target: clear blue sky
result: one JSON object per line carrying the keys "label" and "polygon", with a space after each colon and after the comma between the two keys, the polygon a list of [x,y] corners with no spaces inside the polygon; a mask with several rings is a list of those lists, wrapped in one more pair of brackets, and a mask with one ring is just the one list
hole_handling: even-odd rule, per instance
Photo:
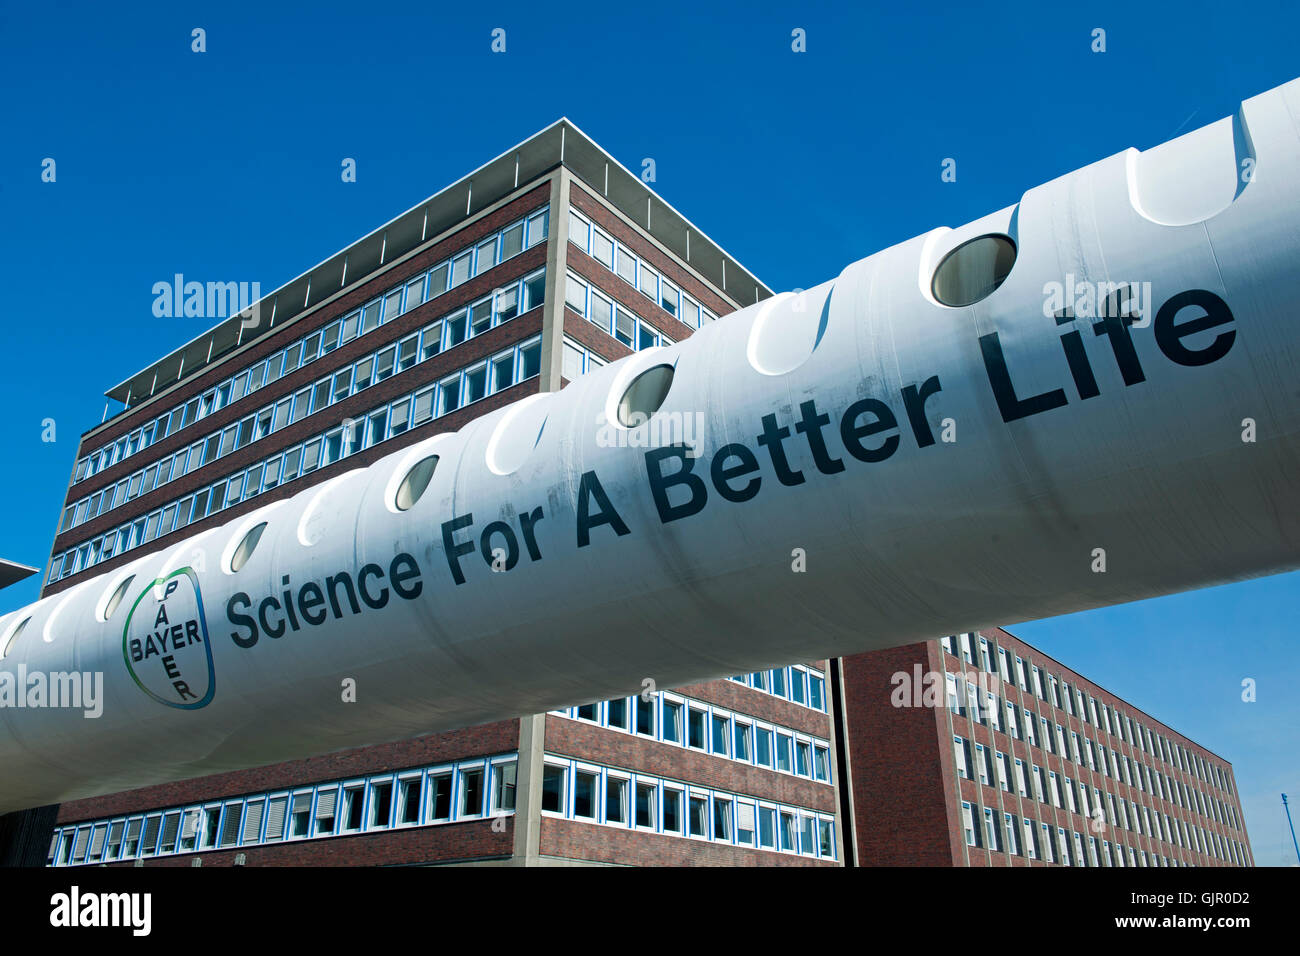
{"label": "clear blue sky", "polygon": [[[1248,6],[1024,3],[894,4],[880,12],[809,3],[737,5],[730,14],[711,4],[313,4],[221,3],[6,5],[0,13],[0,78],[6,93],[0,131],[0,260],[7,373],[0,377],[2,557],[44,565],[81,432],[100,419],[105,389],[205,329],[209,320],[154,319],[151,287],[178,272],[200,279],[260,281],[268,291],[564,114],[631,169],[654,157],[659,192],[775,289],[813,286],[856,259],[940,224],[957,225],[1015,202],[1025,189],[1133,145],[1142,149],[1231,113],[1241,100],[1299,75],[1297,4],[1257,0]],[[1013,628],[1017,634],[1235,763],[1258,863],[1293,863],[1278,794],[1285,789],[1300,801],[1300,658],[1292,629],[1298,576],[1289,575]],[[34,579],[0,594],[4,609],[36,598]],[[1240,702],[1242,678],[1258,679],[1258,702]],[[342,158],[357,159],[358,182],[341,183]],[[207,53],[190,52],[193,27],[207,30]],[[941,183],[940,162],[957,159],[957,183]],[[791,30],[806,30],[807,53],[791,53]],[[490,32],[506,29],[506,53],[490,52]],[[1107,30],[1107,52],[1089,50],[1095,27]],[[39,180],[46,156],[57,162],[57,182]],[[56,421],[57,442],[41,443],[42,420]]]}

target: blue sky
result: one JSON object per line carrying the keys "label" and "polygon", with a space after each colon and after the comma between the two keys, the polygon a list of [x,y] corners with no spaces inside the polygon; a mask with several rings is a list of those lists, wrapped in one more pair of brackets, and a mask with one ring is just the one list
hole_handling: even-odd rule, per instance
{"label": "blue sky", "polygon": [[[0,14],[0,79],[6,92],[0,150],[0,245],[8,374],[0,376],[3,526],[0,556],[36,565],[45,563],[80,433],[100,420],[104,390],[202,331],[211,321],[154,318],[152,286],[178,272],[202,279],[259,281],[268,291],[564,114],[631,169],[654,157],[658,191],[774,289],[814,286],[854,260],[940,224],[957,225],[1015,202],[1025,189],[1131,146],[1146,148],[1233,112],[1240,100],[1300,75],[1294,44],[1300,13],[1294,2],[1256,1],[1245,14],[1204,2],[1169,5],[978,3],[850,10],[848,4],[583,4],[313,4],[276,9],[270,4],[7,5]],[[1258,863],[1296,863],[1279,804],[1283,789],[1300,798],[1300,661],[1290,629],[1299,577],[1283,576],[1015,627],[1013,632],[1235,763]],[[0,594],[0,610],[36,598],[34,579]],[[357,159],[357,183],[340,182],[342,158]],[[957,159],[957,182],[941,183],[940,162]],[[1239,699],[1246,676],[1259,681],[1255,704]],[[206,29],[207,53],[190,52],[194,27]],[[506,30],[506,53],[491,53],[491,30]],[[1106,29],[1106,53],[1091,52],[1091,31]],[[807,53],[790,51],[794,28],[806,30]],[[44,158],[56,160],[57,182],[40,182]],[[46,418],[56,421],[56,442],[40,441]]]}

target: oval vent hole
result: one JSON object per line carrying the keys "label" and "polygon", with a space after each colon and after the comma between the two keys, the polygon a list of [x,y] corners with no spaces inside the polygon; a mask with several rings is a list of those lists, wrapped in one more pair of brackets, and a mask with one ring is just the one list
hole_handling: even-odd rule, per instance
{"label": "oval vent hole", "polygon": [[629,428],[638,426],[648,420],[662,405],[666,398],[674,377],[674,368],[668,365],[657,365],[639,374],[628,386],[619,403],[617,413],[620,424]]}
{"label": "oval vent hole", "polygon": [[5,646],[2,654],[0,654],[0,659],[8,657],[16,641],[30,622],[32,617],[27,617],[12,631]]}
{"label": "oval vent hole", "polygon": [[109,599],[105,607],[102,618],[104,621],[108,621],[112,616],[120,604],[134,579],[133,574],[120,583]]}
{"label": "oval vent hole", "polygon": [[267,526],[267,522],[262,522],[250,529],[235,550],[231,560],[231,572],[238,572],[244,566],[255,550],[263,533]]}
{"label": "oval vent hole", "polygon": [[1009,236],[998,234],[989,234],[969,240],[947,254],[936,269],[932,283],[932,293],[937,301],[951,307],[966,307],[984,299],[1000,286],[1009,274],[1016,260],[1016,246]]}
{"label": "oval vent hole", "polygon": [[422,497],[430,482],[439,460],[439,456],[434,455],[422,459],[411,468],[403,479],[397,490],[395,502],[396,508],[401,511],[409,510]]}

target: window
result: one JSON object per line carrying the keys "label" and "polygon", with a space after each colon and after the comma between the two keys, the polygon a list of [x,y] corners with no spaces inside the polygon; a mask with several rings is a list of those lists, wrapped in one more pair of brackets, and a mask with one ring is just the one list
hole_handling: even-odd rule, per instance
{"label": "window", "polygon": [[682,810],[683,792],[665,785],[663,796],[663,830],[667,832],[681,834],[683,829],[683,819]]}
{"label": "window", "polygon": [[689,827],[691,836],[708,838],[708,797],[693,795],[689,799]]}
{"label": "window", "polygon": [[636,345],[635,338],[637,323],[636,317],[620,306],[616,310],[614,329],[614,335],[617,340],[627,347],[635,349]]}
{"label": "window", "polygon": [[589,320],[607,333],[613,332],[613,302],[592,288],[588,315]]}
{"label": "window", "polygon": [[597,791],[599,779],[599,772],[579,768],[574,774],[574,794],[573,811],[575,817],[593,819],[597,818]]}
{"label": "window", "polygon": [[500,811],[514,810],[516,806],[517,761],[493,764],[493,809]]}
{"label": "window", "polygon": [[655,737],[655,698],[653,694],[648,701],[643,695],[639,695],[635,698],[636,706],[636,733],[644,735]]}
{"label": "window", "polygon": [[805,684],[807,675],[805,671],[800,668],[792,668],[790,673],[791,679],[790,687],[792,700],[797,703],[804,704],[806,700],[806,689]]}
{"label": "window", "polygon": [[752,803],[738,802],[736,804],[736,842],[741,845],[753,846],[755,842],[755,836],[756,822],[755,807]]}
{"label": "window", "polygon": [[460,407],[460,376],[458,374],[445,379],[439,383],[439,415],[445,415]]}
{"label": "window", "polygon": [[507,289],[497,291],[496,307],[497,323],[508,321],[517,315],[519,311],[519,286],[512,286]]}
{"label": "window", "polygon": [[656,813],[658,794],[658,784],[638,781],[636,787],[636,814],[635,825],[640,828],[656,829]]}
{"label": "window", "polygon": [[713,817],[714,829],[713,838],[720,841],[731,842],[732,800],[714,796],[714,813]]}
{"label": "window", "polygon": [[487,392],[487,364],[481,364],[465,372],[465,387],[464,404],[469,404],[482,398]]}
{"label": "window", "polygon": [[660,304],[663,309],[675,318],[678,316],[679,307],[678,296],[678,289],[671,283],[667,280],[661,278],[660,283]]}
{"label": "window", "polygon": [[395,825],[406,825],[418,823],[419,819],[421,802],[421,777],[407,777],[399,779],[397,793],[398,798],[395,821]]}
{"label": "window", "polygon": [[540,369],[540,338],[531,343],[520,347],[520,366],[517,381],[524,381],[538,374]]}
{"label": "window", "polygon": [[607,774],[606,785],[606,794],[605,817],[607,823],[628,824],[628,790],[629,780]]}
{"label": "window", "polygon": [[712,718],[712,752],[727,757],[730,753],[730,719],[722,715],[714,714]]}
{"label": "window", "polygon": [[593,229],[591,250],[593,257],[608,269],[613,270],[614,246],[612,241],[597,229]]}
{"label": "window", "polygon": [[541,810],[561,814],[565,812],[565,795],[567,771],[567,767],[547,763],[544,767]]}
{"label": "window", "polygon": [[706,749],[705,733],[706,725],[706,713],[691,706],[688,710],[688,746],[699,749]]}
{"label": "window", "polygon": [[617,249],[615,272],[629,284],[636,286],[636,276],[637,262],[636,258],[620,245]]}
{"label": "window", "polygon": [[795,746],[795,771],[799,776],[811,776],[810,753],[810,743],[802,741],[796,741]]}
{"label": "window", "polygon": [[524,310],[528,311],[541,305],[544,299],[545,285],[545,271],[528,276],[524,281]]}
{"label": "window", "polygon": [[[213,805],[204,808],[202,828],[200,842],[200,848],[207,849],[217,846],[220,816],[222,809],[220,805]],[[132,842],[133,832],[132,827],[129,823],[126,836],[127,841],[124,851],[124,856],[134,855],[136,845]],[[135,828],[134,834],[138,839],[139,829]],[[137,824],[141,821],[132,821]]]}
{"label": "window", "polygon": [[824,690],[824,677],[810,673],[809,678],[809,706],[820,711],[825,711]]}
{"label": "window", "polygon": [[627,730],[628,726],[627,698],[617,698],[609,701],[607,709],[607,722],[610,727]]}
{"label": "window", "polygon": [[683,703],[664,698],[663,703],[663,739],[670,742],[677,743],[683,743],[682,729]]}
{"label": "window", "polygon": [[461,799],[459,810],[461,816],[481,816],[484,811],[484,799],[486,795],[483,786],[485,778],[484,769],[476,766],[468,769],[462,768],[460,773]]}
{"label": "window", "polygon": [[1003,848],[1000,829],[997,824],[994,810],[986,807],[983,811],[984,821],[984,835],[988,849],[1002,853]]}
{"label": "window", "polygon": [[775,848],[775,821],[776,811],[769,807],[760,807],[758,814],[758,828],[759,845],[768,848]]}
{"label": "window", "polygon": [[791,772],[791,749],[792,739],[790,735],[776,732],[776,769],[780,771]]}
{"label": "window", "polygon": [[589,247],[589,233],[590,227],[586,220],[570,211],[569,222],[569,241],[572,242],[585,252]]}
{"label": "window", "polygon": [[588,289],[588,285],[572,273],[567,273],[566,280],[565,303],[580,315],[586,315],[586,300]]}
{"label": "window", "polygon": [[563,344],[562,376],[569,381],[575,380],[583,374],[584,360],[584,352],[566,340]]}
{"label": "window", "polygon": [[735,759],[748,762],[752,760],[752,727],[748,724],[737,720],[735,724],[734,741],[734,755]]}
{"label": "window", "polygon": [[517,254],[522,250],[524,227],[524,222],[519,222],[505,229],[502,234],[502,248],[501,257],[503,261]]}
{"label": "window", "polygon": [[476,251],[476,275],[486,271],[496,264],[497,237],[495,236],[479,244]]}
{"label": "window", "polygon": [[[341,832],[354,832],[361,829],[364,821],[365,789],[361,784],[344,786],[340,825]],[[310,795],[306,793],[306,806],[310,801]],[[376,816],[372,810],[372,820]]]}
{"label": "window", "polygon": [[[314,818],[314,835],[329,835],[334,832],[336,823],[336,814],[339,792],[338,787],[330,787],[319,791],[317,795],[317,802]],[[305,794],[295,796],[295,811],[299,808],[298,797],[306,797],[306,803],[310,805],[310,795]],[[284,810],[282,801],[278,813],[283,814]],[[277,801],[272,800],[273,811]],[[271,829],[268,824],[268,834]]]}
{"label": "window", "polygon": [[759,727],[756,730],[756,762],[762,766],[771,767],[773,763],[773,735],[770,729]]}
{"label": "window", "polygon": [[[243,806],[241,801],[233,801],[226,803],[222,818],[219,847],[233,846],[238,842],[242,817]],[[150,823],[146,821],[145,838],[142,848],[147,854],[152,852],[153,839],[150,830]]]}
{"label": "window", "polygon": [[429,777],[430,785],[429,789],[430,817],[434,822],[449,820],[452,814],[452,797],[453,775],[452,771],[448,770],[435,773],[431,773]]}
{"label": "window", "polygon": [[547,237],[548,210],[544,209],[528,217],[527,224],[527,243],[530,248]]}
{"label": "window", "polygon": [[638,279],[637,288],[645,295],[649,298],[657,302],[658,300],[658,274],[648,266],[642,264]]}
{"label": "window", "polygon": [[427,360],[440,352],[442,341],[442,331],[443,323],[439,321],[426,326],[421,331],[421,361]]}
{"label": "window", "polygon": [[819,781],[826,782],[830,782],[829,757],[829,753],[828,748],[819,745],[815,745],[813,750],[814,756],[814,778]]}

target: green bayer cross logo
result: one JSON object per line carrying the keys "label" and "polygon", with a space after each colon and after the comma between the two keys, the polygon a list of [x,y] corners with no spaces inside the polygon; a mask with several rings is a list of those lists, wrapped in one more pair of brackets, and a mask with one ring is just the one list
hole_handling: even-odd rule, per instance
{"label": "green bayer cross logo", "polygon": [[183,709],[198,709],[211,702],[215,689],[214,668],[197,576],[191,568],[186,567],[151,582],[137,598],[124,628],[123,651],[125,663],[135,682],[144,692],[162,704]]}

